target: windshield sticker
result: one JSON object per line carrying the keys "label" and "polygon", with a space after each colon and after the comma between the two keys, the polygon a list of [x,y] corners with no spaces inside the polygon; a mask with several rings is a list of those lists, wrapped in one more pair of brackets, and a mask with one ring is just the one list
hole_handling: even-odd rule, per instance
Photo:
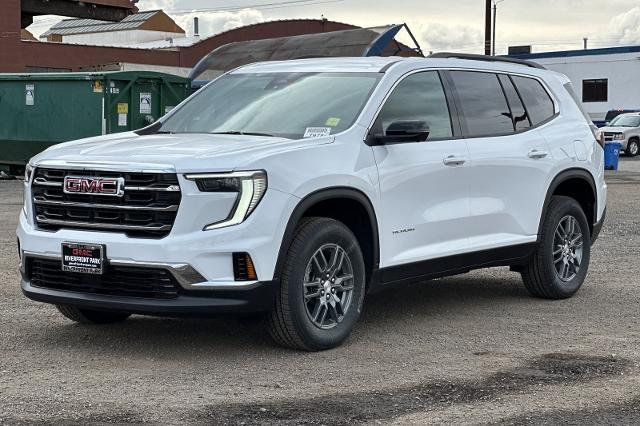
{"label": "windshield sticker", "polygon": [[328,119],[327,120],[325,124],[325,125],[333,127],[337,127],[342,119],[336,117],[332,117]]}
{"label": "windshield sticker", "polygon": [[304,138],[312,138],[329,136],[331,132],[331,128],[329,127],[309,127],[305,129]]}

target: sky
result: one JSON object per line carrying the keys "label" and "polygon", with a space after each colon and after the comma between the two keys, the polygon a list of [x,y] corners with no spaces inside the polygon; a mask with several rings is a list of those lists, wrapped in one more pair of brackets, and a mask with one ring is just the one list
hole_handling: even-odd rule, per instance
{"label": "sky", "polygon": [[[139,10],[164,9],[191,35],[193,17],[198,16],[200,20],[200,32],[202,37],[244,25],[280,19],[319,18],[323,16],[327,19],[368,27],[397,23],[407,23],[425,51],[456,51],[470,53],[483,53],[484,27],[484,0],[385,0],[144,0],[139,0],[138,5]],[[587,36],[589,48],[640,44],[640,0],[499,0],[498,7],[496,45],[498,54],[506,53],[508,45],[532,45],[534,52],[583,48],[583,38]],[[39,17],[29,29],[37,36],[56,22],[59,17]]]}

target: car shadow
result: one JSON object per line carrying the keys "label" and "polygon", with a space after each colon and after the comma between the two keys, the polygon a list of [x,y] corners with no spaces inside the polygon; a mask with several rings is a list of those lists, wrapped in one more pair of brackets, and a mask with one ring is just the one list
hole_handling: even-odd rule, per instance
{"label": "car shadow", "polygon": [[[135,316],[122,323],[106,325],[86,325],[70,323],[65,318],[58,321],[46,321],[46,331],[30,338],[41,341],[33,343],[41,347],[54,346],[58,349],[62,346],[70,350],[119,357],[153,357],[163,358],[178,357],[183,361],[187,358],[211,357],[236,359],[251,349],[253,355],[278,353],[282,356],[296,356],[303,353],[283,350],[272,343],[260,318],[170,318]],[[529,297],[517,274],[501,274],[497,277],[488,277],[469,274],[448,278],[393,286],[368,296],[362,318],[357,326],[358,344],[370,336],[385,332],[385,328],[398,323],[405,327],[423,328],[425,324],[444,314],[449,322],[459,317],[479,315],[498,306],[509,309],[518,309],[519,305],[531,304],[533,299]]]}

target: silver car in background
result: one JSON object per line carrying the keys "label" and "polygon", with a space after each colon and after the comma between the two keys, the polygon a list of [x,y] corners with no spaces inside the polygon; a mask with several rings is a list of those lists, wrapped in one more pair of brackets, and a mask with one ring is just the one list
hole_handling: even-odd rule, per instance
{"label": "silver car in background", "polygon": [[621,150],[623,150],[627,156],[633,157],[638,155],[640,146],[640,113],[636,112],[637,113],[628,113],[622,114],[614,118],[609,124],[609,125],[600,129],[603,132],[606,142],[618,142],[622,144]]}

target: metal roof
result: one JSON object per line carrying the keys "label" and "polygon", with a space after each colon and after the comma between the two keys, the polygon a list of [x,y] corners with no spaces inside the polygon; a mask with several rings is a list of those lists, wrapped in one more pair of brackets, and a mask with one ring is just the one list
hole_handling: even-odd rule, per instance
{"label": "metal roof", "polygon": [[130,30],[138,28],[158,13],[162,11],[159,10],[131,14],[120,22],[113,22],[88,19],[66,19],[56,24],[47,31],[40,37],[46,37],[50,35],[61,35],[84,34],[103,32]]}
{"label": "metal roof", "polygon": [[234,42],[221,46],[202,59],[194,68],[189,77],[194,80],[206,72],[225,72],[250,63],[269,61],[280,61],[296,59],[311,58],[351,57],[366,56],[391,56],[406,52],[414,56],[422,56],[422,52],[419,47],[412,49],[399,43],[393,43],[398,32],[404,28],[411,33],[406,24],[369,28],[362,28],[301,35],[296,36]]}

